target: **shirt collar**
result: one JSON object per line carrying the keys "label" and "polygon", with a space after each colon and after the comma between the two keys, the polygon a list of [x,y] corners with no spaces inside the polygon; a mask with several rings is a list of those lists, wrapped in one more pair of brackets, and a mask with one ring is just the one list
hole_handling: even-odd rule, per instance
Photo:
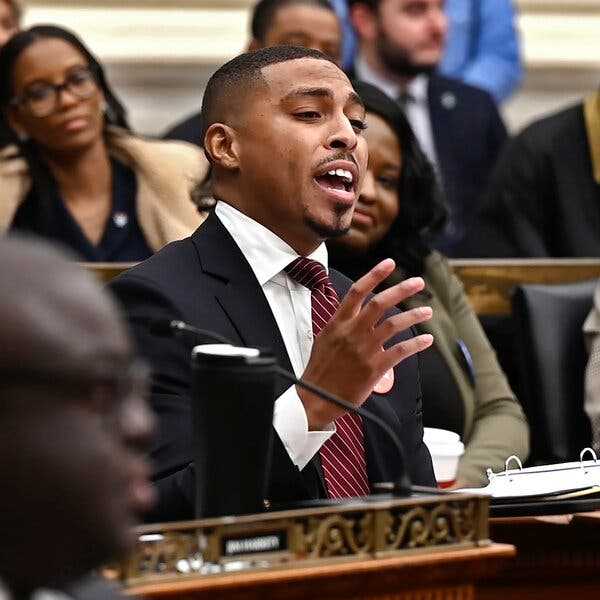
{"label": "shirt collar", "polygon": [[426,103],[428,98],[428,76],[424,74],[420,74],[410,81],[411,82],[407,85],[406,92],[418,103]]}
{"label": "shirt collar", "polygon": [[428,81],[429,77],[425,74],[421,74],[412,79],[406,87],[406,90],[403,90],[401,84],[392,80],[386,79],[374,71],[367,63],[363,56],[359,55],[356,60],[355,67],[355,72],[359,79],[376,87],[383,91],[391,98],[397,100],[400,96],[401,92],[406,91],[417,103],[422,103],[427,101]]}
{"label": "shirt collar", "polygon": [[[287,265],[300,256],[295,250],[270,230],[225,202],[219,201],[216,206],[215,211],[216,215],[234,239],[250,265],[261,287],[266,283],[276,277]],[[306,258],[318,261],[328,272],[328,254],[325,244],[321,243],[317,249]]]}

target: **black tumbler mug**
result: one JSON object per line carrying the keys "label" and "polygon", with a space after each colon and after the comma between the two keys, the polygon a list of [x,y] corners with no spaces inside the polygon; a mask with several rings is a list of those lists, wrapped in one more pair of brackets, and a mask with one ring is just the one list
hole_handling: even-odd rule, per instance
{"label": "black tumbler mug", "polygon": [[276,360],[254,348],[240,348],[224,344],[196,345],[192,354],[193,386],[193,438],[196,475],[196,518],[258,513],[263,511],[268,482],[273,432],[272,422],[275,398]]}

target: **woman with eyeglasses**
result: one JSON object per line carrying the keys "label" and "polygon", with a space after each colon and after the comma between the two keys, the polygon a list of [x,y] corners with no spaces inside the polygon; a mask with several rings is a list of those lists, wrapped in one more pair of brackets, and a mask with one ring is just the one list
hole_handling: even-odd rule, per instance
{"label": "woman with eyeglasses", "polygon": [[102,67],[78,38],[69,31],[53,26],[37,26],[16,34],[0,51],[0,108],[19,142],[0,152],[0,231],[32,233],[58,241],[74,249],[86,261],[118,262],[143,260],[169,242],[190,235],[203,219],[191,199],[191,193],[207,172],[207,162],[200,150],[185,143],[153,141],[133,135],[128,129],[124,109],[108,85]]}
{"label": "woman with eyeglasses", "polygon": [[421,150],[408,122],[397,103],[373,86],[359,82],[354,86],[365,104],[367,127],[365,134],[369,150],[368,169],[349,231],[344,236],[328,242],[330,265],[353,278],[358,278],[384,258],[391,257],[396,261],[397,269],[383,284],[388,287],[412,276],[424,277],[426,289],[412,298],[401,308],[414,308],[425,305],[433,307],[433,319],[417,326],[419,333],[431,333],[434,337],[434,345],[420,355],[424,426],[446,429],[459,434],[465,446],[465,452],[459,463],[456,487],[481,486],[487,484],[486,469],[502,470],[507,457],[515,453],[523,460],[528,456],[528,428],[522,409],[513,394],[491,347],[458,279],[453,275],[445,257],[431,248],[430,240],[444,223],[446,212],[440,197],[433,169]]}

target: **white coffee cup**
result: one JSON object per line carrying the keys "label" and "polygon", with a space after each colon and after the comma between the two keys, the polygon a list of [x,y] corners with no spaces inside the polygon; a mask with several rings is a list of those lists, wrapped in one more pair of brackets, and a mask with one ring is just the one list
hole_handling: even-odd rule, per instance
{"label": "white coffee cup", "polygon": [[443,488],[449,487],[455,483],[460,458],[464,453],[464,445],[460,440],[459,435],[453,432],[435,428],[425,428],[423,439],[428,448],[432,458],[434,473],[439,487]]}

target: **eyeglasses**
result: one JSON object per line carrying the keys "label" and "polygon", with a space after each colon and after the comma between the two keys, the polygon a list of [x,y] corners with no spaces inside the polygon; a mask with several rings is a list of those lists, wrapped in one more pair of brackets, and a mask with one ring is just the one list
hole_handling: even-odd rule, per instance
{"label": "eyeglasses", "polygon": [[0,369],[0,387],[5,386],[36,385],[48,386],[55,390],[59,389],[64,392],[61,396],[65,402],[74,402],[97,414],[108,424],[113,426],[122,410],[131,399],[148,399],[150,390],[150,370],[147,364],[139,359],[120,367],[98,364],[91,368],[71,369],[67,371],[60,367],[56,369],[48,368],[43,370],[15,368],[11,369]]}
{"label": "eyeglasses", "polygon": [[55,85],[45,82],[36,82],[24,91],[22,95],[16,97],[10,102],[15,106],[24,107],[32,116],[40,118],[48,116],[54,112],[58,104],[60,94],[65,90],[80,99],[90,98],[98,89],[96,78],[91,68],[87,67],[82,67],[70,72],[62,84]]}

